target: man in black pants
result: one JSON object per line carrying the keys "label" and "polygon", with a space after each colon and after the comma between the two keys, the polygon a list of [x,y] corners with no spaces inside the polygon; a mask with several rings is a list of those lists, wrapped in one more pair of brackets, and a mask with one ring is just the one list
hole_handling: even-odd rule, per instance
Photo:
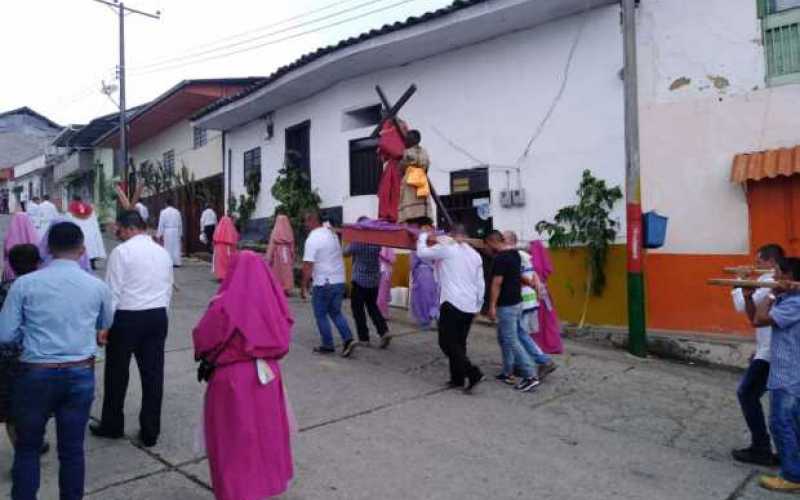
{"label": "man in black pants", "polygon": [[124,242],[112,252],[108,262],[107,282],[111,290],[115,314],[107,345],[104,379],[104,394],[101,424],[90,426],[91,433],[99,437],[118,438],[124,436],[124,402],[129,379],[129,368],[131,356],[135,357],[140,372],[142,389],[139,440],[143,446],[150,447],[155,445],[159,436],[164,374],[164,352],[168,326],[167,311],[171,298],[173,283],[173,267],[170,255],[146,233],[146,225],[137,211],[125,211],[118,218],[118,237]]}
{"label": "man in black pants", "polygon": [[[375,245],[360,243],[350,243],[344,251],[344,256],[350,256],[352,260],[351,305],[360,343],[368,345],[370,341],[366,315],[368,313],[374,325],[381,340],[380,347],[385,349],[389,345],[391,338],[388,334],[388,327],[386,321],[377,305],[377,301],[380,278],[380,247]],[[359,221],[367,219],[363,216]]]}
{"label": "man in black pants", "polygon": [[449,237],[439,237],[436,245],[430,246],[429,241],[430,236],[426,231],[420,234],[417,244],[417,256],[424,260],[437,262],[441,289],[439,327],[439,345],[444,354],[449,358],[450,372],[450,379],[447,384],[450,388],[463,388],[467,394],[485,378],[480,369],[471,363],[467,355],[467,340],[474,315],[479,312],[483,303],[485,288],[482,258],[466,241],[466,232],[463,225],[454,225]]}

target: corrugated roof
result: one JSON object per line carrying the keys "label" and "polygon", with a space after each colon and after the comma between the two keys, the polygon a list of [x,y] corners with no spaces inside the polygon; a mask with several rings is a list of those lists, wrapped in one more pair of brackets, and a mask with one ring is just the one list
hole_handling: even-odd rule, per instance
{"label": "corrugated roof", "polygon": [[744,183],[748,181],[756,181],[768,178],[775,178],[779,176],[791,176],[795,174],[800,174],[800,145],[794,147],[769,150],[752,153],[737,154],[734,158],[731,175],[731,181],[737,183]]}
{"label": "corrugated roof", "polygon": [[26,114],[37,118],[45,122],[50,126],[57,129],[61,129],[62,127],[48,118],[41,114],[36,112],[27,106],[23,106],[12,110],[0,113],[0,118],[7,116],[19,114]]}
{"label": "corrugated roof", "polygon": [[197,119],[208,114],[267,86],[289,73],[332,53],[369,40],[441,18],[461,10],[480,4],[486,3],[493,0],[455,0],[451,5],[417,16],[412,16],[403,21],[399,21],[392,24],[387,24],[380,28],[371,30],[360,35],[342,40],[336,44],[323,47],[302,56],[291,63],[281,67],[263,80],[232,96],[218,100],[193,115],[191,119]]}

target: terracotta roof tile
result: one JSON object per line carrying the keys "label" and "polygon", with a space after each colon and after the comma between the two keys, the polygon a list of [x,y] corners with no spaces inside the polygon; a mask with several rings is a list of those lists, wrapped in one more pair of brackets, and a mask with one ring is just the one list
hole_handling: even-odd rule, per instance
{"label": "terracotta roof tile", "polygon": [[754,181],[781,176],[791,176],[800,173],[800,146],[750,153],[739,154],[734,157],[731,174],[731,182],[742,183],[749,181]]}

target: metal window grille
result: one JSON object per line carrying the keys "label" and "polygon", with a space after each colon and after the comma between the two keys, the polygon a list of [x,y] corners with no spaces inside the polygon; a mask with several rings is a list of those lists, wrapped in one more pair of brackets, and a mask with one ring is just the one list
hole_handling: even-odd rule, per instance
{"label": "metal window grille", "polygon": [[174,150],[169,150],[163,154],[162,163],[165,173],[172,176],[175,172],[175,154]]}
{"label": "metal window grille", "polygon": [[800,8],[792,8],[778,12],[772,10],[782,6],[770,4],[767,11],[776,13],[769,13],[763,18],[765,55],[767,64],[767,79],[770,85],[794,82],[800,82]]}
{"label": "metal window grille", "polygon": [[377,154],[377,145],[375,140],[370,138],[349,141],[349,160],[350,194],[352,196],[373,195],[377,194],[383,168]]}
{"label": "metal window grille", "polygon": [[193,140],[194,148],[197,149],[206,145],[207,143],[207,130],[196,126],[193,130]]}
{"label": "metal window grille", "polygon": [[244,152],[243,161],[244,179],[245,181],[253,176],[261,176],[261,147],[257,147]]}

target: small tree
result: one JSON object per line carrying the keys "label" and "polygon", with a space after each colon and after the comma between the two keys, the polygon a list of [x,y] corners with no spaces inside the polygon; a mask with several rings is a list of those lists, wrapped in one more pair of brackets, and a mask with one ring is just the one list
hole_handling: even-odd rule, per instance
{"label": "small tree", "polygon": [[623,196],[620,186],[609,188],[604,180],[596,179],[589,170],[584,170],[579,188],[576,193],[579,200],[578,204],[564,207],[557,212],[553,222],[543,221],[537,222],[536,229],[540,234],[547,233],[550,246],[556,248],[570,248],[576,246],[585,246],[588,252],[586,262],[587,274],[586,293],[580,326],[584,325],[590,295],[601,296],[606,284],[605,266],[610,246],[615,241],[620,224],[609,216],[614,206]]}
{"label": "small tree", "polygon": [[271,189],[271,194],[279,204],[276,208],[275,212],[285,214],[289,218],[293,228],[296,243],[301,246],[305,235],[303,229],[303,215],[305,211],[319,209],[321,199],[316,190],[310,189],[310,180],[305,171],[297,166],[297,153],[288,150],[283,168],[279,171],[279,175]]}

